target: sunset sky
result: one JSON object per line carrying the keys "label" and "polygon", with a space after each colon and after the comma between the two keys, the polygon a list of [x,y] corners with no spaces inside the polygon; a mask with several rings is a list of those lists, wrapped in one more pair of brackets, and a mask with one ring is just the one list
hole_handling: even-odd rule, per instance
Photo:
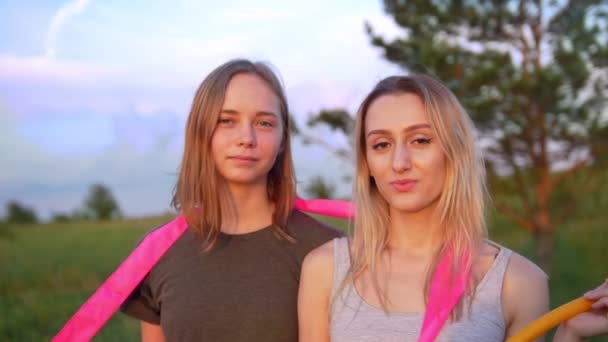
{"label": "sunset sky", "polygon": [[[380,1],[202,1],[188,0],[166,1],[22,1],[0,0],[0,183],[0,205],[13,198],[33,208],[46,219],[54,212],[69,212],[80,206],[90,184],[101,181],[111,187],[125,214],[139,216],[167,211],[183,142],[183,127],[195,89],[209,71],[231,58],[242,57],[271,62],[281,73],[296,121],[303,125],[308,115],[321,109],[343,107],[353,111],[367,91],[381,78],[397,72],[397,68],[382,59],[380,51],[372,47],[364,30],[365,20],[389,38],[401,33],[384,13]],[[317,173],[339,185],[340,195],[349,195],[350,185],[341,181],[342,171],[352,167],[338,162],[320,164],[314,161],[326,155],[321,148],[304,146],[296,139],[294,146],[296,170],[301,186]],[[341,141],[327,131],[314,131],[337,144]]]}

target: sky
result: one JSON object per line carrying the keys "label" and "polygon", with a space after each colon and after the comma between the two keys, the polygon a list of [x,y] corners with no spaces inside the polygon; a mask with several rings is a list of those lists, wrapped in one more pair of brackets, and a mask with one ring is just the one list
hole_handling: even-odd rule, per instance
{"label": "sky", "polygon": [[[377,81],[400,70],[383,59],[379,49],[372,47],[364,30],[365,20],[388,38],[401,34],[392,19],[383,13],[381,1],[349,0],[283,1],[279,0],[237,1],[176,0],[172,1],[112,0],[34,1],[0,0],[0,194],[1,214],[7,201],[13,199],[34,208],[43,219],[55,213],[68,213],[80,207],[91,183],[103,183],[110,187],[124,213],[132,217],[167,212],[183,145],[183,130],[194,92],[208,72],[229,59],[242,57],[270,62],[281,74],[296,122],[303,126],[309,115],[322,109],[345,108],[352,112]],[[293,146],[299,193],[305,197],[303,187],[317,174],[338,185],[338,196],[349,196],[351,186],[342,178],[353,166],[336,160],[319,147],[305,145],[296,137]],[[343,138],[320,128],[311,132],[334,144],[344,143]]]}

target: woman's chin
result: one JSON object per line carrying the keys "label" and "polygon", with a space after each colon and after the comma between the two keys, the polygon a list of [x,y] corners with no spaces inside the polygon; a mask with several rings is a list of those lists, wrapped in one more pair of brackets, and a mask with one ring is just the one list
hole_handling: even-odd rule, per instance
{"label": "woman's chin", "polygon": [[265,184],[265,181],[266,177],[253,174],[251,175],[242,175],[225,177],[225,179],[228,184],[232,184],[242,186],[246,186],[250,185],[252,186],[258,184]]}
{"label": "woman's chin", "polygon": [[407,213],[411,214],[423,211],[428,207],[429,207],[429,203],[422,203],[419,201],[414,201],[411,199],[394,198],[389,201],[389,205],[392,210],[399,212]]}

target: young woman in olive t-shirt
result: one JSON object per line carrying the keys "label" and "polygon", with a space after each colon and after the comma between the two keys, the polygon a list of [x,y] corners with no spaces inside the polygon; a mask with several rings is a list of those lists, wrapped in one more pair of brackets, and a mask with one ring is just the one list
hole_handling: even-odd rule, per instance
{"label": "young woman in olive t-shirt", "polygon": [[296,341],[298,336],[297,317],[297,294],[301,264],[307,252],[340,234],[336,231],[293,209],[295,185],[290,145],[290,124],[286,99],[278,78],[267,65],[244,60],[234,60],[219,66],[205,78],[195,95],[186,126],[184,151],[172,204],[186,217],[190,228],[168,251],[125,302],[121,310],[141,321],[142,340],[147,341]]}

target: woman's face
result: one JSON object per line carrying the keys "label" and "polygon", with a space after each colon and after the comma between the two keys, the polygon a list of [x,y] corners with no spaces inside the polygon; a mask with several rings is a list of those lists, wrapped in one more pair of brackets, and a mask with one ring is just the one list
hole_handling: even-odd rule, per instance
{"label": "woman's face", "polygon": [[365,125],[364,129],[366,158],[370,174],[373,178],[380,193],[392,209],[413,213],[429,208],[434,208],[442,191],[445,179],[446,165],[445,157],[438,140],[434,136],[433,131],[427,118],[423,102],[417,95],[409,93],[382,95],[373,101],[369,107],[365,119]]}
{"label": "woman's face", "polygon": [[244,73],[235,75],[228,84],[224,101],[216,128],[213,134],[211,145],[212,153],[217,170],[230,184],[239,184],[243,185],[261,183],[266,184],[267,176],[275,162],[282,145],[283,125],[280,114],[280,106],[278,97],[264,80],[253,74]]}

